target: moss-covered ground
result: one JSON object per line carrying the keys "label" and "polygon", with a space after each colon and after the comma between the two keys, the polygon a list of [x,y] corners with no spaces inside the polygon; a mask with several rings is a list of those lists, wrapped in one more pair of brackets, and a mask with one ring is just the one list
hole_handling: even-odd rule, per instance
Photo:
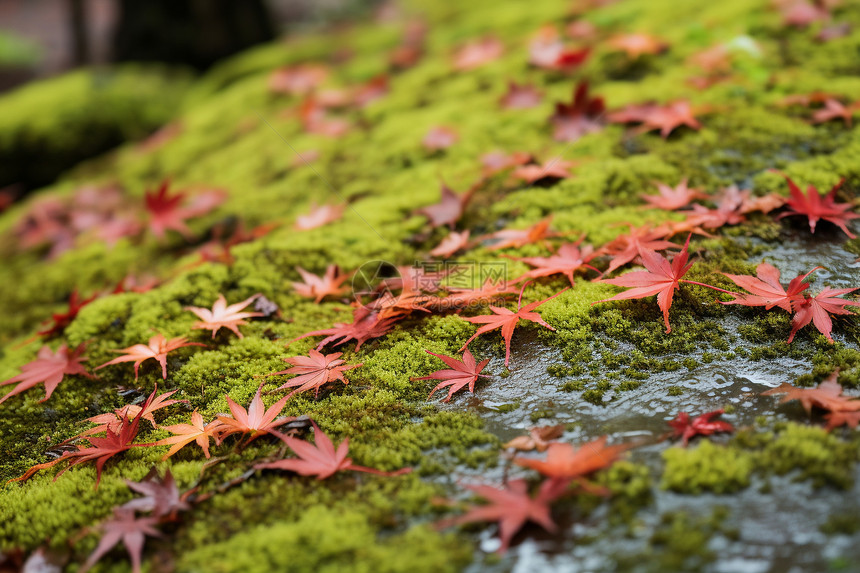
{"label": "moss-covered ground", "polygon": [[[851,201],[860,189],[860,131],[839,121],[813,125],[807,108],[781,104],[787,96],[823,90],[851,101],[860,93],[860,4],[846,1],[831,16],[854,27],[843,38],[815,40],[824,23],[791,29],[768,0],[681,1],[625,0],[587,9],[569,1],[520,2],[407,0],[399,4],[399,17],[297,36],[243,53],[190,83],[182,73],[91,70],[36,84],[0,99],[0,154],[13,165],[40,155],[69,158],[93,135],[103,145],[126,141],[112,152],[77,164],[53,183],[0,213],[0,381],[16,375],[42,345],[33,338],[52,314],[63,312],[73,291],[96,298],[48,346],[87,344],[88,367],[101,364],[158,332],[207,344],[170,353],[166,382],[152,360],[143,364],[137,381],[129,363],[100,369],[97,379],[68,376],[44,404],[41,386],[0,404],[0,479],[4,482],[59,454],[57,445],[90,427],[83,419],[138,401],[157,386],[188,402],[156,412],[158,426],[186,423],[193,408],[208,420],[228,411],[225,395],[247,406],[264,375],[285,368],[283,358],[306,354],[320,339],[288,340],[350,319],[349,297],[316,304],[294,292],[298,266],[321,275],[329,263],[350,271],[372,260],[407,266],[423,260],[448,231],[430,228],[414,209],[438,202],[441,179],[460,192],[482,178],[481,155],[496,149],[575,161],[574,177],[532,187],[497,176],[481,184],[458,226],[476,236],[503,228],[525,228],[552,214],[552,228],[600,245],[633,226],[679,217],[644,207],[639,195],[654,192],[653,181],[688,182],[712,193],[732,183],[760,194],[788,192],[776,169],[825,191],[844,176],[840,200]],[[716,304],[713,291],[686,284],[676,296],[668,335],[654,299],[592,305],[619,290],[584,278],[539,310],[555,332],[530,324],[517,328],[509,370],[503,366],[504,344],[496,332],[469,346],[494,375],[443,406],[426,400],[432,381],[409,381],[440,368],[426,350],[453,356],[476,328],[455,314],[412,317],[356,352],[352,343],[340,347],[347,362],[364,365],[347,373],[350,382],[290,398],[283,414],[311,416],[336,443],[348,436],[354,463],[385,470],[413,467],[411,475],[385,477],[343,472],[323,482],[279,472],[246,474],[256,460],[284,452],[278,441],[264,436],[243,449],[231,439],[213,449],[213,462],[191,445],[163,463],[164,448],[135,448],[108,461],[97,490],[93,466],[78,465],[54,481],[55,469],[0,488],[0,554],[49,549],[74,572],[98,543],[97,525],[134,494],[124,483],[169,468],[182,488],[212,495],[146,545],[143,570],[189,572],[511,570],[516,564],[589,570],[777,570],[788,562],[810,571],[860,568],[860,552],[830,538],[857,540],[856,483],[859,439],[848,429],[827,432],[796,403],[782,406],[757,394],[784,381],[811,387],[838,368],[847,393],[860,386],[860,326],[853,315],[835,320],[833,344],[809,326],[789,346],[790,317],[784,313]],[[556,507],[560,531],[555,537],[529,527],[514,541],[527,541],[501,558],[492,555],[487,525],[437,531],[432,523],[451,510],[437,498],[466,498],[458,482],[501,481],[509,472],[502,441],[553,419],[568,425],[564,440],[577,443],[608,433],[616,440],[647,444],[595,478],[614,493],[609,500],[583,494]],[[84,232],[58,256],[47,245],[21,246],[19,222],[50,199],[69,201],[84,186],[117,187],[132,204],[168,177],[173,188],[224,189],[229,198],[213,212],[190,221],[193,240],[170,231],[162,241],[148,233],[109,245]],[[818,264],[829,268],[814,285],[860,286],[852,256],[860,246],[824,223],[810,236],[805,220],[753,214],[747,223],[692,240],[696,263],[687,278],[733,289],[721,272],[750,274],[763,257],[784,270],[785,280]],[[554,141],[549,120],[555,101],[568,101],[577,80],[585,78],[610,107],[686,98],[695,105],[702,129],[680,128],[666,138],[612,124],[571,144]],[[297,117],[301,99],[269,90],[272,70],[305,63],[328,66],[327,88],[353,88],[388,73],[388,92],[363,108],[337,112],[351,127],[337,138],[307,132]],[[543,25],[559,30],[582,19],[594,25],[601,40],[618,33],[651,33],[670,45],[664,53],[631,59],[596,40],[590,59],[570,74],[536,69],[528,64],[528,43]],[[244,339],[223,330],[212,340],[185,306],[210,307],[220,292],[232,303],[259,292],[280,310],[241,327]],[[676,411],[700,412],[724,406],[739,432],[682,447],[658,440]],[[232,247],[229,261],[201,263],[197,248],[240,223],[247,229],[276,224],[266,236]],[[504,43],[503,56],[472,71],[455,71],[451,61],[455,48],[490,34]],[[411,68],[391,70],[390,54],[402,43],[406,21],[426,23],[423,56]],[[693,56],[719,44],[731,54],[720,80],[701,90],[687,80],[703,75]],[[540,106],[506,111],[498,103],[509,81],[533,83],[544,95]],[[318,229],[294,231],[294,220],[319,204],[348,204],[341,219]],[[510,280],[527,268],[478,243],[457,260],[501,264]],[[745,508],[755,508],[762,523],[792,523],[784,537],[762,539],[743,525]],[[421,138],[439,124],[455,128],[460,139],[446,150],[427,152]],[[546,298],[568,285],[565,278],[536,280],[525,292],[526,303]],[[107,294],[126,276],[157,277],[161,284],[146,292]],[[93,571],[129,571],[127,556],[117,547]],[[144,423],[138,442],[153,442],[170,434]],[[118,94],[88,95],[107,74]],[[139,141],[156,124],[172,125],[160,140]],[[544,245],[503,251],[516,256],[542,256]],[[120,83],[135,82],[133,98]],[[810,553],[800,539],[816,539]]]}

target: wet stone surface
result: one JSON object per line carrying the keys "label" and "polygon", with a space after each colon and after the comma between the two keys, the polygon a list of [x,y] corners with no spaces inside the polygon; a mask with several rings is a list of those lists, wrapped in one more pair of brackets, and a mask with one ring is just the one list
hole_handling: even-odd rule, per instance
{"label": "wet stone surface", "polygon": [[[586,516],[562,510],[556,514],[563,533],[554,536],[530,525],[503,559],[498,562],[491,556],[499,544],[494,527],[482,530],[471,572],[488,571],[538,572],[551,570],[574,573],[617,570],[641,572],[668,570],[659,561],[642,558],[654,551],[654,537],[666,516],[681,512],[707,521],[713,515],[726,513],[718,528],[710,530],[702,550],[715,557],[707,563],[686,562],[683,570],[702,570],[717,573],[764,573],[836,570],[840,563],[860,563],[860,533],[826,535],[820,528],[835,516],[860,514],[860,489],[856,470],[854,487],[842,491],[828,486],[816,488],[807,480],[798,482],[796,473],[771,477],[753,476],[751,485],[736,493],[686,495],[660,489],[659,480],[664,464],[661,454],[668,448],[679,446],[670,441],[660,441],[670,429],[666,422],[683,410],[695,415],[719,408],[732,407],[724,418],[738,428],[751,427],[759,416],[803,422],[800,408],[778,405],[778,400],[760,393],[810,372],[810,362],[786,357],[772,359],[720,358],[688,368],[650,374],[638,387],[622,391],[610,388],[599,406],[581,398],[581,392],[561,390],[566,379],[548,375],[547,367],[563,362],[560,350],[540,344],[534,329],[524,329],[513,336],[511,368],[507,376],[495,376],[477,384],[476,394],[460,393],[443,409],[471,411],[483,418],[487,429],[505,442],[537,425],[567,424],[563,441],[578,444],[609,433],[613,440],[643,443],[628,458],[649,468],[654,482],[652,502],[637,512],[633,528],[610,526],[612,504],[603,504]],[[842,288],[855,284],[860,266],[841,243],[806,238],[765,245],[767,252],[750,263],[767,260],[782,270],[784,283],[818,265],[824,266],[810,289],[814,292],[824,284]],[[499,483],[505,478],[528,475],[515,466],[503,463],[488,471],[462,468],[447,480]],[[732,346],[746,344],[736,333],[742,319],[732,312],[718,322],[730,335]],[[505,371],[502,356],[496,356],[486,370],[496,375]],[[728,436],[713,436],[715,443],[728,443]],[[669,387],[681,388],[672,396]]]}

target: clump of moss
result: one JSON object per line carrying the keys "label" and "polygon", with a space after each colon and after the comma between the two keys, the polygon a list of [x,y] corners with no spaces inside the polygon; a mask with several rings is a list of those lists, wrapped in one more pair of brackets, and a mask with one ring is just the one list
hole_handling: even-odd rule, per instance
{"label": "clump of moss", "polygon": [[212,544],[204,544],[182,555],[177,564],[177,571],[197,571],[202,569],[219,573],[261,573],[279,570],[313,573],[324,572],[332,573],[352,568],[359,562],[368,570],[392,573],[405,573],[409,571],[454,572],[467,563],[471,555],[470,547],[448,536],[444,536],[425,526],[415,527],[405,532],[379,540],[375,529],[361,513],[344,508],[333,509],[318,506],[310,508],[294,521],[256,527],[238,534],[223,542]]}
{"label": "clump of moss", "polygon": [[750,454],[742,451],[717,445],[707,440],[703,440],[695,447],[688,448],[674,447],[664,450],[663,457],[666,464],[660,487],[682,493],[699,493],[706,491],[717,493],[731,493],[746,488],[750,483],[750,477],[755,468],[755,460]]}
{"label": "clump of moss", "polygon": [[190,82],[189,74],[182,70],[170,70],[156,67],[124,66],[119,68],[96,69],[72,72],[63,76],[30,84],[0,98],[0,105],[4,110],[0,123],[0,153],[4,158],[0,171],[0,187],[22,182],[32,188],[47,184],[82,160],[99,154],[126,141],[140,139],[171,119]]}
{"label": "clump of moss", "polygon": [[786,424],[778,433],[775,438],[767,442],[757,463],[764,471],[771,471],[779,475],[788,474],[796,471],[797,479],[810,479],[815,486],[831,485],[840,488],[848,488],[853,484],[854,476],[853,467],[858,458],[856,444],[840,440],[834,435],[819,427],[804,426],[799,424]]}

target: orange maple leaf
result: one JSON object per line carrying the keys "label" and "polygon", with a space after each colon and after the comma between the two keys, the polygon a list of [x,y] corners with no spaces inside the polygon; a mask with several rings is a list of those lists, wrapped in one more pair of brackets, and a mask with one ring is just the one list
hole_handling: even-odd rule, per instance
{"label": "orange maple leaf", "polygon": [[314,421],[314,428],[315,444],[287,436],[279,436],[297,455],[299,459],[291,458],[256,465],[255,469],[277,469],[295,472],[304,476],[315,476],[319,480],[323,480],[340,471],[356,471],[386,476],[395,476],[411,472],[411,468],[405,468],[392,472],[387,472],[353,464],[351,459],[347,457],[349,438],[345,438],[336,449],[330,438],[320,430]]}
{"label": "orange maple leaf", "polygon": [[219,419],[204,425],[202,415],[195,409],[191,414],[191,423],[166,426],[162,428],[176,435],[146,445],[158,446],[170,444],[171,447],[162,459],[166,460],[185,446],[193,441],[203,450],[206,458],[210,458],[209,439],[216,439],[223,424]]}
{"label": "orange maple leaf", "polygon": [[250,434],[249,442],[264,434],[271,434],[282,439],[282,435],[274,429],[293,420],[296,417],[285,417],[276,419],[283,409],[288,397],[284,397],[275,402],[270,408],[266,409],[261,398],[261,391],[263,384],[261,384],[258,389],[247,410],[236,403],[229,396],[225,397],[232,415],[217,416],[218,421],[222,424],[218,431],[218,444],[222,442],[224,438],[235,433]]}
{"label": "orange maple leaf", "polygon": [[85,345],[80,345],[73,351],[69,351],[66,345],[62,344],[54,353],[48,346],[44,346],[38,351],[37,358],[21,367],[21,373],[3,382],[0,382],[0,386],[17,383],[16,387],[0,399],[0,405],[11,397],[34,387],[40,383],[44,383],[46,395],[40,402],[48,400],[60,382],[64,379],[65,375],[82,375],[90,378],[94,378],[80,363],[86,361],[86,357],[81,355],[84,351]]}
{"label": "orange maple leaf", "polygon": [[339,296],[349,291],[349,287],[342,284],[350,277],[346,274],[341,274],[339,267],[333,264],[327,267],[324,276],[318,276],[300,267],[296,267],[297,272],[301,275],[303,282],[293,282],[292,285],[296,292],[301,296],[309,298],[313,298],[315,303],[319,303],[327,296]]}
{"label": "orange maple leaf", "polygon": [[185,346],[206,346],[201,343],[188,342],[186,337],[178,337],[167,340],[161,333],[149,338],[148,344],[137,344],[127,348],[113,351],[127,354],[124,356],[120,356],[97,367],[96,370],[111,365],[126,362],[134,362],[135,381],[138,379],[139,364],[149,359],[155,359],[161,364],[163,379],[166,379],[167,365],[167,354],[172,351]]}
{"label": "orange maple leaf", "polygon": [[338,380],[346,384],[350,382],[344,377],[343,372],[362,366],[364,364],[345,365],[345,360],[340,359],[341,352],[324,355],[315,349],[311,349],[308,356],[300,356],[285,358],[284,361],[293,365],[291,368],[265,375],[270,376],[293,374],[299,375],[279,387],[275,391],[283,390],[292,387],[299,387],[286,396],[287,400],[297,393],[312,389],[315,389],[315,398],[318,398],[319,390],[324,384]]}
{"label": "orange maple leaf", "polygon": [[224,294],[219,294],[218,298],[213,305],[212,309],[190,306],[183,307],[184,309],[192,312],[201,319],[191,327],[195,329],[211,329],[213,340],[221,327],[226,328],[234,332],[240,338],[244,337],[237,327],[248,323],[243,319],[264,316],[259,312],[240,312],[247,306],[260,297],[259,293],[239,302],[228,306]]}
{"label": "orange maple leaf", "polygon": [[520,320],[524,320],[534,322],[554,331],[553,327],[546,323],[538,313],[534,312],[534,309],[564,293],[567,288],[543,300],[534,302],[521,307],[522,294],[527,283],[522,286],[518,303],[518,309],[515,313],[509,309],[490,305],[490,310],[495,314],[470,317],[462,319],[475,324],[483,324],[466,342],[459,351],[465,351],[469,343],[481,334],[500,328],[502,336],[505,341],[506,350],[505,367],[509,365],[511,339],[515,328]]}

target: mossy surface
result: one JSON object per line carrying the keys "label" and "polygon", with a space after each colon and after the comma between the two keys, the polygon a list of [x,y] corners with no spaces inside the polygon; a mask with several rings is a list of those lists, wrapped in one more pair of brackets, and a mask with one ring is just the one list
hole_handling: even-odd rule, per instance
{"label": "mossy surface", "polygon": [[[101,368],[98,379],[68,376],[44,404],[40,386],[0,405],[0,479],[5,481],[60,452],[57,445],[90,427],[84,419],[140,400],[157,386],[188,402],[155,413],[158,426],[185,423],[194,408],[207,420],[229,411],[225,395],[246,406],[261,383],[275,390],[286,378],[261,378],[286,367],[282,359],[305,354],[321,340],[294,338],[351,319],[350,297],[315,304],[295,294],[296,266],[321,274],[330,263],[350,271],[372,260],[411,266],[446,236],[413,210],[438,201],[440,180],[461,192],[482,177],[481,154],[498,149],[576,161],[573,178],[529,187],[499,175],[481,184],[458,227],[476,236],[505,228],[525,228],[552,214],[552,229],[600,246],[632,225],[655,224],[682,216],[644,208],[640,195],[654,192],[653,181],[688,182],[712,192],[733,183],[759,194],[788,192],[776,169],[824,191],[845,176],[840,201],[851,201],[860,187],[860,130],[835,122],[811,126],[807,109],[779,104],[785,96],[821,89],[850,99],[860,92],[855,56],[860,40],[860,9],[847,1],[833,17],[856,24],[848,36],[823,44],[812,40],[818,29],[786,30],[767,1],[729,0],[716,4],[625,0],[576,15],[566,1],[520,3],[407,1],[402,16],[426,21],[425,55],[415,66],[390,73],[388,94],[359,110],[338,111],[352,128],[339,138],[307,133],[298,118],[301,97],[271,93],[268,75],[279,66],[321,62],[330,68],[324,88],[354,88],[389,70],[388,53],[402,42],[402,23],[364,23],[329,34],[302,35],[255,49],[222,64],[188,88],[187,78],[156,74],[141,83],[139,72],[80,72],[6,97],[0,108],[22,111],[0,117],[0,147],[30,141],[47,160],[77,150],[83,133],[128,143],[113,153],[79,164],[56,183],[0,214],[0,381],[11,377],[39,351],[32,337],[51,314],[65,311],[70,293],[99,294],[49,346],[86,344],[89,367],[108,362],[118,349],[144,342],[156,332],[207,344],[170,353],[166,381],[154,361],[144,362],[135,381],[130,363]],[[146,546],[150,571],[456,571],[471,566],[511,570],[539,541],[548,561],[589,557],[604,571],[707,570],[724,554],[744,558],[758,546],[732,528],[757,484],[777,521],[805,522],[800,509],[781,505],[767,485],[786,478],[810,489],[835,511],[856,486],[857,440],[851,431],[827,433],[795,403],[782,406],[758,393],[783,381],[812,386],[837,369],[848,392],[860,385],[860,326],[853,315],[835,320],[833,345],[809,326],[789,345],[790,318],[782,312],[717,304],[726,297],[696,285],[681,285],[670,312],[670,334],[653,299],[599,303],[620,291],[590,273],[576,276],[576,286],[538,308],[554,331],[523,322],[514,333],[510,368],[499,333],[483,335],[469,346],[477,358],[491,360],[473,395],[459,394],[446,406],[426,400],[434,381],[414,381],[442,367],[426,350],[454,356],[476,328],[454,314],[411,317],[380,339],[338,347],[347,363],[364,365],[347,373],[349,383],[290,398],[283,415],[310,415],[336,443],[348,437],[354,463],[384,470],[413,467],[411,475],[390,477],[342,473],[322,482],[276,471],[250,472],[256,460],[284,455],[276,439],[263,436],[245,447],[232,438],[214,449],[211,463],[192,445],[163,463],[164,448],[136,448],[109,461],[97,490],[94,467],[76,466],[54,481],[55,469],[0,489],[0,552],[48,547],[68,550],[71,572],[97,544],[96,525],[132,495],[123,481],[170,467],[182,489],[194,487],[207,498]],[[566,424],[565,441],[580,443],[606,433],[643,447],[594,479],[612,493],[610,500],[584,495],[555,509],[561,531],[552,537],[526,527],[507,558],[486,557],[474,547],[479,526],[438,533],[431,522],[452,510],[433,501],[463,495],[458,482],[500,482],[513,471],[500,445],[531,425]],[[72,248],[52,259],[46,246],[25,249],[16,233],[20,220],[46,198],[69,199],[85,185],[117,185],[132,205],[167,177],[176,186],[224,188],[229,197],[216,211],[190,221],[193,240],[171,233],[162,241],[145,232],[109,247],[87,233],[76,237]],[[783,269],[784,281],[819,264],[829,267],[813,285],[856,286],[848,252],[860,249],[824,223],[810,236],[805,221],[751,215],[746,223],[691,242],[695,264],[687,278],[729,289],[736,287],[721,273],[750,274],[763,258]],[[698,107],[702,130],[678,129],[666,139],[611,124],[571,145],[554,141],[548,117],[582,77],[614,109],[627,104],[688,98]],[[668,52],[631,61],[599,42],[583,67],[570,76],[528,67],[528,42],[542,24],[565,25],[578,17],[593,23],[606,36],[627,31],[653,33],[670,44]],[[232,303],[260,292],[280,310],[240,327],[245,337],[197,330],[187,306],[210,306],[221,293]],[[695,439],[687,450],[665,442],[666,420],[681,410],[696,414],[726,405],[737,436]],[[246,228],[275,223],[266,236],[232,247],[230,263],[202,262],[195,249],[242,221]],[[719,43],[733,46],[730,75],[704,90],[690,89],[687,79],[702,73],[690,57]],[[489,33],[506,45],[501,58],[471,72],[453,71],[450,56],[459,45]],[[502,110],[497,103],[510,80],[533,82],[545,97],[533,110]],[[479,242],[457,258],[460,264],[498,263],[509,280],[528,268]],[[294,231],[294,219],[321,203],[348,204],[342,219],[316,230]],[[427,152],[420,140],[435,125],[455,126],[461,139],[447,150]],[[107,294],[126,275],[155,275],[162,283],[146,293]],[[565,278],[546,278],[527,287],[522,303],[543,300],[569,285]],[[182,127],[157,145],[140,146],[140,137],[165,122]],[[128,571],[125,555],[117,548],[94,571]],[[827,531],[859,531],[835,517],[818,521]],[[798,557],[774,538],[774,564]],[[527,245],[504,255],[544,256],[545,245]],[[169,435],[143,422],[140,444]],[[844,561],[856,566],[860,555],[846,551]],[[316,151],[312,163],[296,157]],[[107,73],[105,92],[94,90]],[[683,507],[666,511],[666,499]]]}

